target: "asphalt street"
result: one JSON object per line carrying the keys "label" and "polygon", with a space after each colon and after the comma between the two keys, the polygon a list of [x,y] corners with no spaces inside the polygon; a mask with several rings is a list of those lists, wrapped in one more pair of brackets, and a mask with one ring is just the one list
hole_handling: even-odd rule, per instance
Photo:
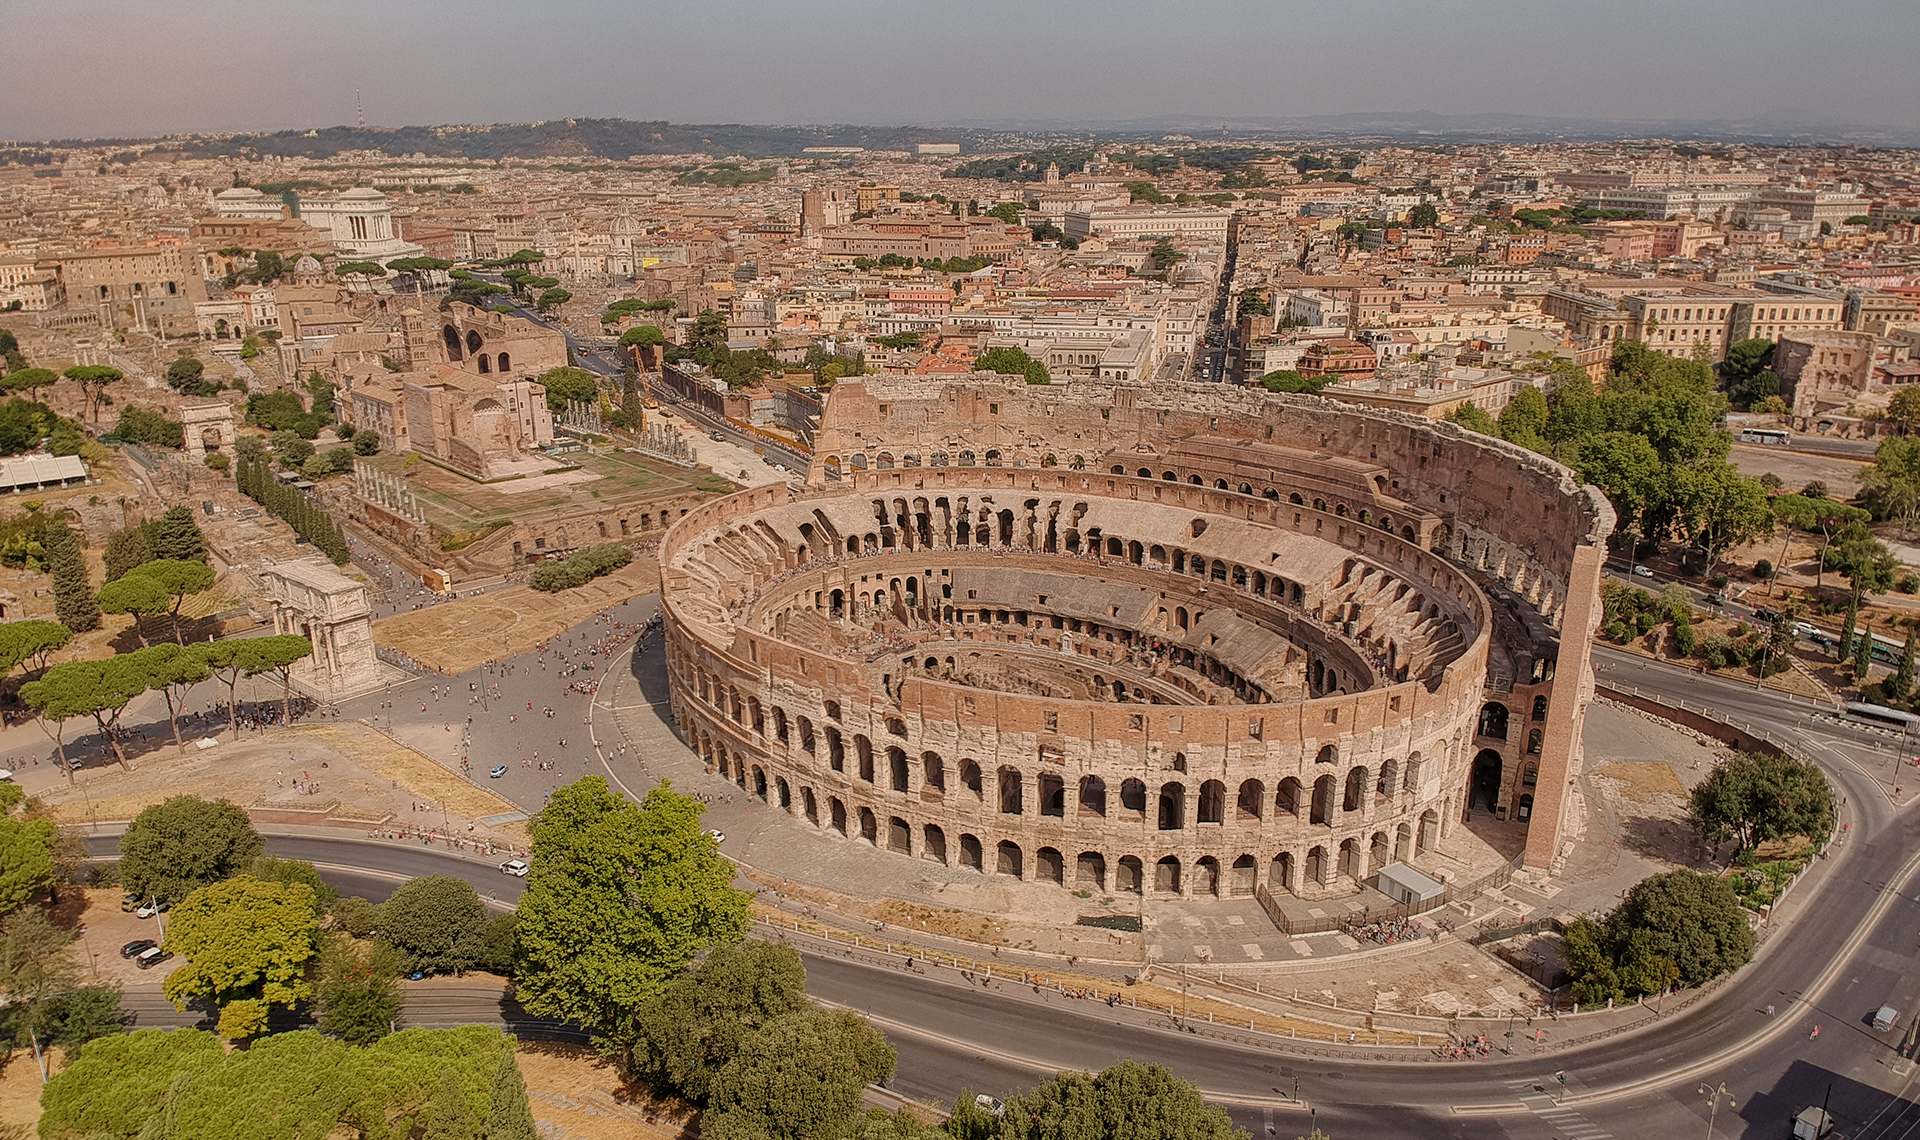
{"label": "asphalt street", "polygon": [[[1831,772],[1846,803],[1847,835],[1784,909],[1783,928],[1750,967],[1708,997],[1649,1031],[1562,1048],[1550,1023],[1546,1050],[1476,1062],[1383,1060],[1363,1049],[1304,1051],[1280,1043],[1227,1040],[1079,1000],[973,985],[949,971],[908,973],[899,961],[809,954],[810,988],[818,997],[868,1011],[902,1051],[898,1090],[945,1101],[964,1088],[1004,1093],[1055,1067],[1098,1067],[1126,1055],[1161,1061],[1204,1088],[1255,1133],[1292,1136],[1315,1122],[1339,1136],[1609,1137],[1677,1135],[1706,1125],[1700,1082],[1728,1082],[1740,1107],[1719,1117],[1720,1135],[1782,1136],[1792,1107],[1818,1102],[1831,1084],[1833,1108],[1858,1136],[1899,1136],[1920,1114],[1903,1100],[1910,1084],[1888,1067],[1899,1036],[1920,1009],[1920,987],[1908,969],[1920,939],[1920,884],[1915,881],[1920,819],[1898,815],[1885,792],[1897,763],[1882,738],[1828,722],[1809,722],[1810,705],[1602,649],[1595,652],[1602,680],[1657,691],[1799,740]],[[603,674],[609,657],[584,653],[607,629],[591,622],[548,648],[457,678],[423,678],[393,698],[371,698],[341,715],[390,717],[402,727],[444,727],[452,749],[469,714],[475,718],[471,752],[474,775],[507,758],[555,756],[558,770],[540,771],[514,765],[490,786],[535,811],[548,790],[595,767],[586,699],[563,691],[570,681]],[[405,877],[433,872],[463,875],[505,905],[522,885],[485,861],[403,841],[347,837],[273,837],[269,850],[315,861],[342,890],[378,899]],[[500,1020],[498,994],[435,988],[434,1019]],[[639,759],[603,738],[604,767],[635,789],[648,786]],[[1884,1002],[1902,1011],[1898,1030],[1875,1034],[1865,1021]],[[653,612],[650,596],[618,608],[620,619],[637,625]],[[144,1024],[169,1013],[130,993]],[[1556,1070],[1566,1074],[1565,1104],[1554,1104]],[[596,667],[564,678],[559,671],[588,660]],[[616,667],[628,666],[623,644],[610,657]],[[435,701],[427,687],[452,691]]]}

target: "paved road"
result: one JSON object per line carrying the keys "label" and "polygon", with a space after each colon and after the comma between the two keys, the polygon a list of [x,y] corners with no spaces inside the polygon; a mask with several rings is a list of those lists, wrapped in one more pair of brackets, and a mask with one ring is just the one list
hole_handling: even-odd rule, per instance
{"label": "paved road", "polygon": [[[1920,1006],[1920,986],[1908,969],[1920,939],[1920,891],[1910,871],[1920,844],[1920,817],[1900,818],[1883,789],[1897,778],[1885,738],[1827,722],[1807,723],[1810,705],[1601,648],[1595,652],[1602,679],[1666,693],[1801,741],[1831,772],[1848,803],[1849,837],[1816,871],[1830,882],[1804,884],[1759,960],[1709,1001],[1644,1034],[1574,1048],[1476,1063],[1374,1060],[1363,1050],[1318,1057],[1180,1032],[1079,1001],[975,988],[959,978],[909,975],[899,965],[809,955],[811,989],[820,997],[864,1009],[880,1020],[902,1052],[900,1091],[945,1100],[966,1087],[1003,1092],[1056,1065],[1101,1065],[1126,1054],[1164,1061],[1230,1106],[1248,1128],[1292,1135],[1306,1131],[1307,1114],[1291,1102],[1292,1080],[1334,1135],[1512,1136],[1516,1137],[1666,1135],[1703,1126],[1704,1100],[1690,1092],[1700,1079],[1728,1080],[1743,1107],[1719,1123],[1722,1134],[1780,1135],[1788,1108],[1818,1099],[1831,1081],[1834,1107],[1847,1121],[1868,1121],[1904,1083],[1886,1068],[1895,1040],[1865,1028],[1864,1019],[1883,1002],[1902,1010],[1902,1028]],[[564,697],[559,651],[576,664],[604,625],[574,631],[544,655],[527,654],[500,670],[435,681],[454,689],[438,703],[411,684],[405,702],[374,699],[341,712],[433,726],[475,715],[473,764],[480,776],[494,756],[524,755],[538,740],[542,757],[560,755],[562,770],[546,773],[511,765],[507,777],[487,784],[534,810],[552,785],[574,778],[598,750],[629,785],[647,786],[639,756],[619,757],[610,727],[586,725],[587,702]],[[500,874],[495,863],[398,841],[371,841],[349,834],[335,838],[273,837],[268,850],[314,861],[344,891],[378,899],[404,877],[436,872],[464,875],[504,905],[517,898],[521,881]],[[499,996],[433,989],[432,1018],[499,1020]],[[1556,1068],[1568,1074],[1571,1118],[1547,1098]],[[622,621],[643,622],[657,601],[650,596],[618,608]],[[468,682],[502,685],[506,698],[469,701]],[[144,1024],[172,1013],[130,993]],[[593,676],[630,663],[596,656]],[[1665,1071],[1666,1086],[1636,1090],[1634,1083]],[[534,702],[532,722],[505,720]],[[1713,1057],[1698,1074],[1674,1070]],[[545,737],[570,735],[564,753]],[[1805,1036],[1816,1021],[1825,1028],[1818,1042]],[[554,719],[538,715],[544,702],[556,706]]]}

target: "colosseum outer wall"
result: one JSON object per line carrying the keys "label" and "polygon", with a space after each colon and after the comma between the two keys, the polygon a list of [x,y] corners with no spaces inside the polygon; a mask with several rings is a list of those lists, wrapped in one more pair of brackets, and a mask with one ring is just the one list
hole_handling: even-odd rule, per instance
{"label": "colosseum outer wall", "polygon": [[[1172,392],[1043,388],[980,377],[962,384],[844,383],[831,400],[808,485],[796,504],[784,488],[752,490],[696,509],[674,527],[663,551],[675,717],[688,740],[712,763],[800,818],[907,853],[1067,883],[1244,892],[1253,881],[1305,893],[1420,851],[1459,822],[1479,754],[1506,747],[1516,793],[1522,768],[1533,777],[1526,863],[1543,869],[1553,858],[1590,677],[1585,663],[1596,607],[1600,546],[1613,521],[1602,499],[1541,458],[1451,427],[1329,403],[1206,386]],[[1359,578],[1418,585],[1474,634],[1470,645],[1429,676],[1276,703],[1111,703],[1002,692],[897,672],[782,637],[774,626],[851,579],[926,575],[921,613],[940,619],[934,575],[990,573],[1027,547],[979,548],[947,531],[916,544],[909,535],[824,566],[769,513],[900,492],[1118,498],[1172,507],[1197,519],[1255,523],[1304,547],[1327,544],[1365,557]],[[1038,614],[962,630],[970,646],[1004,643],[1016,654],[1099,653]],[[1167,568],[1134,554],[1089,570],[1117,590],[1146,590]],[[1299,582],[1289,603],[1324,621],[1328,603],[1360,612],[1321,582]],[[1514,704],[1524,742],[1489,739],[1488,697]],[[1245,593],[1236,605],[1281,628],[1287,615]],[[1213,584],[1165,581],[1197,606]],[[1246,567],[1234,564],[1231,585],[1244,592]],[[1342,802],[1322,805],[1330,780]],[[1318,657],[1343,661],[1331,644]]]}

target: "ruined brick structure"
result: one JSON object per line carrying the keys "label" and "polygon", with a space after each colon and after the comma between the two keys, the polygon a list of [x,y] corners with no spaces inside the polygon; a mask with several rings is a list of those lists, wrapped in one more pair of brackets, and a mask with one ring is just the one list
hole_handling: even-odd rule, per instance
{"label": "ruined brick structure", "polygon": [[1615,520],[1603,497],[1545,458],[1447,424],[1316,399],[1217,386],[1039,386],[980,374],[953,382],[871,378],[839,385],[828,404],[805,489],[763,486],[702,505],[677,522],[660,551],[672,706],[678,729],[711,766],[804,825],[914,857],[1072,887],[1192,895],[1342,892],[1395,860],[1416,859],[1476,808],[1527,821],[1526,865],[1551,868],[1577,767],[1604,542]]}

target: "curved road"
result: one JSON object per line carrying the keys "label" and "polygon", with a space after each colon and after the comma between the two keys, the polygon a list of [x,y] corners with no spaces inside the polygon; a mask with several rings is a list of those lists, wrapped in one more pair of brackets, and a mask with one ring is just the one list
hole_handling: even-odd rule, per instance
{"label": "curved road", "polygon": [[[1369,1049],[1292,1049],[1279,1043],[1182,1032],[1165,1018],[997,984],[983,988],[947,970],[906,972],[898,959],[806,945],[811,990],[820,998],[863,1010],[888,1032],[902,1056],[896,1088],[911,1096],[948,1101],[964,1086],[1003,1093],[1061,1067],[1101,1067],[1125,1056],[1160,1061],[1202,1086],[1256,1135],[1294,1136],[1316,1122],[1338,1137],[1398,1135],[1548,1137],[1666,1136],[1706,1127],[1706,1101],[1695,1086],[1726,1080],[1740,1107],[1719,1114],[1718,1135],[1784,1136],[1790,1111],[1828,1095],[1848,1137],[1920,1137],[1920,1110],[1895,1096],[1910,1086],[1891,1066],[1894,1046],[1920,1006],[1920,987],[1909,974],[1920,939],[1920,817],[1902,818],[1886,794],[1895,772],[1891,747],[1867,734],[1808,718],[1814,707],[1600,648],[1595,654],[1602,684],[1638,685],[1796,740],[1827,767],[1848,803],[1849,834],[1790,900],[1756,963],[1689,1010],[1638,1034],[1538,1052],[1523,1042],[1519,1056],[1478,1062],[1392,1059]],[[523,882],[498,872],[496,863],[402,841],[375,841],[350,834],[269,836],[269,852],[314,861],[341,890],[379,900],[406,878],[435,872],[465,877],[504,907],[519,897]],[[566,1033],[565,1028],[535,1021],[490,986],[437,980],[408,986],[408,1021],[420,1025],[498,1021],[532,1034]],[[159,999],[156,986],[129,989],[125,1003],[143,1025],[192,1023]],[[1892,1034],[1872,1033],[1864,1021],[1883,1002],[1903,1012]],[[112,855],[118,839],[103,835],[93,840],[96,854]],[[1564,1105],[1554,1104],[1556,1069],[1567,1076]],[[1549,1039],[1576,1033],[1571,1022],[1547,1026]],[[1806,1036],[1816,1021],[1824,1027],[1818,1041]]]}
{"label": "curved road", "polygon": [[[811,992],[873,1016],[900,1050],[899,1092],[946,1102],[964,1087],[1005,1092],[1061,1067],[1098,1068],[1127,1056],[1163,1063],[1196,1082],[1256,1134],[1305,1133],[1310,1118],[1339,1137],[1382,1135],[1556,1137],[1667,1135],[1705,1124],[1705,1099],[1692,1091],[1698,1082],[1728,1081],[1741,1107],[1717,1123],[1720,1135],[1781,1135],[1792,1108],[1819,1101],[1831,1083],[1833,1110],[1854,1125],[1848,1136],[1902,1136],[1910,1124],[1920,1131],[1920,1112],[1882,1090],[1908,1087],[1886,1067],[1899,1036],[1871,1032],[1864,1019],[1884,1001],[1903,1010],[1903,1029],[1920,996],[1908,972],[1920,927],[1920,897],[1913,873],[1920,851],[1920,822],[1899,820],[1866,775],[1842,769],[1835,776],[1856,811],[1855,832],[1872,838],[1845,844],[1821,868],[1825,888],[1800,894],[1803,905],[1755,963],[1710,999],[1652,1030],[1555,1052],[1483,1062],[1376,1061],[1365,1055],[1305,1055],[1180,1031],[1166,1019],[999,983],[984,988],[946,969],[905,971],[898,959],[806,946]],[[269,852],[314,861],[341,890],[379,900],[407,877],[435,873],[463,876],[504,905],[518,898],[523,881],[499,873],[494,864],[397,841],[271,835]],[[438,981],[409,986],[407,1019],[418,1026],[492,1020],[538,1035],[565,1031],[531,1018],[489,985]],[[128,992],[127,1003],[143,1025],[191,1023],[143,989]],[[1565,1106],[1552,1104],[1555,1069],[1569,1077]],[[117,851],[117,839],[95,839],[98,855]],[[1824,1027],[1818,1042],[1806,1037],[1815,1021]]]}

